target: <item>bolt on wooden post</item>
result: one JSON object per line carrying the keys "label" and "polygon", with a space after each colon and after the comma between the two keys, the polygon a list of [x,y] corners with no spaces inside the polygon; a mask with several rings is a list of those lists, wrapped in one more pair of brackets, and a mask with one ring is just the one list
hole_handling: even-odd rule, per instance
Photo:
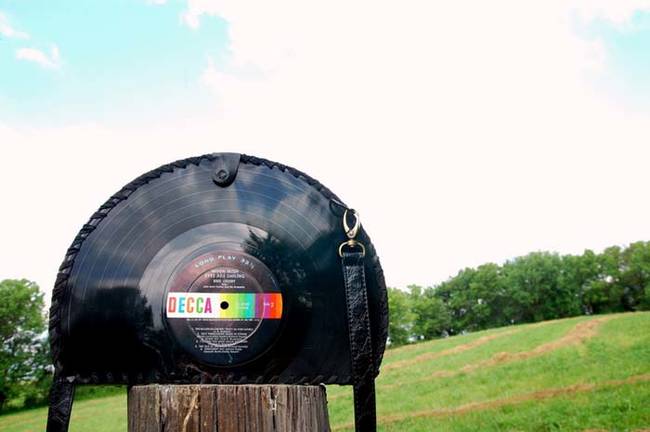
{"label": "bolt on wooden post", "polygon": [[311,431],[315,432],[330,431],[327,409],[326,391],[324,386],[282,385],[147,385],[131,387],[128,392],[128,432],[298,432]]}

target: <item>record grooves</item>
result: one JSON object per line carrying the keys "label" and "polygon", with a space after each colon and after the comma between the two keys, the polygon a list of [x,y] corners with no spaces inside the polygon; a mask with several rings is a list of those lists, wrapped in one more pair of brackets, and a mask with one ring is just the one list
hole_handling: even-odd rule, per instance
{"label": "record grooves", "polygon": [[[82,229],[65,257],[53,295],[50,328],[52,348],[58,373],[85,382],[176,382],[181,383],[209,379],[214,382],[350,383],[350,354],[343,279],[337,246],[346,239],[339,222],[345,205],[325,187],[307,175],[284,165],[242,154],[235,169],[227,166],[232,182],[223,187],[215,183],[215,172],[223,168],[217,153],[175,162],[141,176],[109,199]],[[362,227],[357,238],[367,247],[366,268],[373,350],[376,354],[375,375],[379,368],[387,334],[387,300],[384,278],[372,243]]]}

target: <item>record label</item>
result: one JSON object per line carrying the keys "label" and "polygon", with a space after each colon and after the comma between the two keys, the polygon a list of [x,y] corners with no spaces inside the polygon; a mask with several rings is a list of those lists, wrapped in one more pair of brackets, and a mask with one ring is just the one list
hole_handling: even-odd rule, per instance
{"label": "record label", "polygon": [[269,348],[276,337],[283,317],[283,297],[276,280],[266,265],[256,258],[241,251],[225,250],[215,250],[190,260],[180,267],[172,276],[165,300],[165,314],[167,321],[180,345],[200,360],[215,365],[233,365],[252,360]]}

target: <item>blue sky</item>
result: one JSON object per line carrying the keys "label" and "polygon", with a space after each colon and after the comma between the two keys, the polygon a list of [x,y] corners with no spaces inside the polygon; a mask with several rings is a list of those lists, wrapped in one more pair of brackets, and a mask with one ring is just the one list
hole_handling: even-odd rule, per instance
{"label": "blue sky", "polygon": [[[28,34],[28,38],[0,38],[0,120],[17,127],[58,125],[93,121],[108,124],[172,120],[179,115],[189,116],[206,111],[213,103],[213,97],[203,89],[198,79],[209,58],[217,67],[227,61],[229,43],[228,22],[216,16],[202,17],[202,26],[193,29],[182,22],[181,15],[188,5],[183,1],[173,1],[158,5],[141,0],[121,0],[108,2],[62,0],[46,1],[5,0],[0,2],[0,11],[15,30]],[[636,11],[623,27],[599,16],[587,22],[575,20],[574,32],[585,40],[599,41],[605,49],[606,68],[591,77],[593,84],[601,91],[617,102],[647,109],[650,90],[650,12]],[[61,55],[55,70],[16,58],[17,50],[23,48],[37,49],[50,56],[54,46]]]}
{"label": "blue sky", "polygon": [[576,22],[574,27],[577,34],[587,40],[601,41],[606,57],[605,70],[594,78],[594,82],[597,88],[622,105],[631,109],[650,110],[650,11],[635,11],[624,24],[614,23],[601,17],[587,22]]}
{"label": "blue sky", "polygon": [[[118,122],[145,121],[152,118],[164,119],[203,108],[212,101],[196,80],[209,57],[218,63],[227,53],[227,23],[217,18],[210,18],[208,24],[193,30],[182,24],[180,17],[183,6],[180,2],[157,6],[138,1],[86,1],[56,0],[47,2],[23,1],[0,2],[0,9],[14,28],[29,34],[29,39],[3,37],[0,41],[0,119],[18,126],[33,125],[47,126],[89,121]],[[60,52],[60,65],[55,69],[48,69],[32,62],[16,60],[16,49],[34,48],[49,54],[54,44]]]}

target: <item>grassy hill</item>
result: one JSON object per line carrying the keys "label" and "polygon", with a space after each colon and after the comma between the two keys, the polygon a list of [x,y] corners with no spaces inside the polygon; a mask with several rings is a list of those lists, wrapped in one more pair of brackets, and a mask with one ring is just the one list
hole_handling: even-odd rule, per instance
{"label": "grassy hill", "polygon": [[[650,427],[650,312],[576,318],[496,329],[393,349],[387,352],[377,384],[377,396],[379,431],[505,431],[560,431],[642,430]],[[76,402],[73,413],[71,431],[126,431],[126,395]],[[352,431],[352,397],[350,387],[330,386],[328,390],[330,421],[334,431]],[[44,430],[46,409],[36,409],[0,417],[0,430],[8,432]]]}

